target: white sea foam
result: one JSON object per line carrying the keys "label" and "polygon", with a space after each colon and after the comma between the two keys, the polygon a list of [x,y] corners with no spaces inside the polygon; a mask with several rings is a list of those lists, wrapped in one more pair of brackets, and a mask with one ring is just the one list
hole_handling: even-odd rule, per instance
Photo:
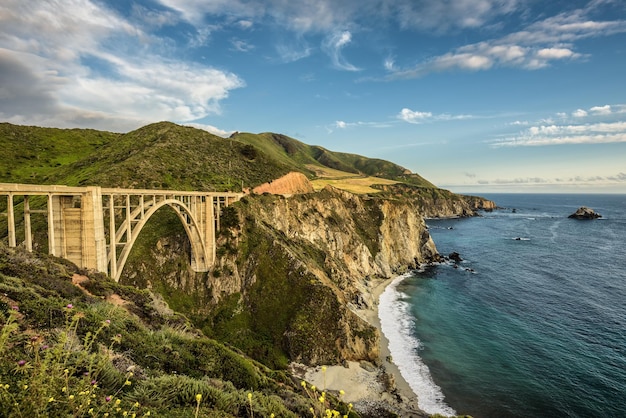
{"label": "white sea foam", "polygon": [[398,367],[402,375],[418,398],[418,404],[421,409],[430,414],[456,415],[455,411],[444,402],[444,396],[439,386],[436,385],[431,376],[428,368],[422,361],[417,352],[421,342],[411,334],[414,324],[409,312],[409,304],[402,300],[406,296],[397,290],[397,285],[409,275],[405,275],[397,278],[389,285],[381,295],[379,301],[379,317],[382,331],[389,341],[389,349],[394,362]]}

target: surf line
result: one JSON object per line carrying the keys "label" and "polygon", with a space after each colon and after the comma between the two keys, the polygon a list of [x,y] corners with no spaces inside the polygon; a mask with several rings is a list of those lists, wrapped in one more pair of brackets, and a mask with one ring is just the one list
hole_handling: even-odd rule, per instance
{"label": "surf line", "polygon": [[404,280],[411,276],[411,272],[394,279],[385,289],[380,296],[378,313],[382,331],[389,342],[389,348],[393,361],[397,366],[401,374],[418,398],[418,407],[429,414],[456,415],[455,411],[445,403],[443,394],[440,387],[434,382],[428,368],[416,353],[422,343],[412,334],[415,324],[409,312],[410,305],[403,300],[406,296],[396,288]]}

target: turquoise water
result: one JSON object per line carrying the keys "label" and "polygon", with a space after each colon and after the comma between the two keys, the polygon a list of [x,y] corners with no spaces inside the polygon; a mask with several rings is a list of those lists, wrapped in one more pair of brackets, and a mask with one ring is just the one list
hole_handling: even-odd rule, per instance
{"label": "turquoise water", "polygon": [[[497,210],[480,218],[427,221],[433,238],[441,255],[457,251],[464,260],[455,269],[451,263],[435,266],[397,281],[381,297],[380,308],[383,330],[390,340],[392,356],[419,397],[421,406],[429,412],[468,414],[478,417],[626,417],[626,195],[486,195],[505,209]],[[579,221],[566,218],[583,204],[604,215],[601,220]]]}

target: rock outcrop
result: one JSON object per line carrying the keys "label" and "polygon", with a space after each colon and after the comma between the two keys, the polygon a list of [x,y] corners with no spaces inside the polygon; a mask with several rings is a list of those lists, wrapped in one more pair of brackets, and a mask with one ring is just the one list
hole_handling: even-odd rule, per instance
{"label": "rock outcrop", "polygon": [[426,218],[447,218],[476,216],[480,210],[489,211],[496,209],[496,205],[493,201],[480,197],[455,194],[445,189],[417,187],[398,183],[391,185],[378,185],[374,187],[381,189],[380,196],[394,200],[411,201],[420,215]]}
{"label": "rock outcrop", "polygon": [[576,210],[576,212],[568,216],[568,218],[578,219],[583,220],[596,219],[602,217],[600,214],[596,213],[593,209],[583,206]]}
{"label": "rock outcrop", "polygon": [[[154,260],[140,259],[128,270],[137,272],[122,279],[123,283],[142,287],[149,286],[163,294],[172,307],[189,315],[209,335],[238,347],[249,355],[275,367],[285,365],[287,360],[311,364],[332,364],[347,360],[377,361],[379,332],[359,316],[359,309],[376,303],[370,292],[379,282],[440,257],[417,207],[411,201],[370,198],[328,187],[319,192],[288,197],[266,194],[248,196],[223,211],[218,239],[216,264],[208,274],[195,274],[186,266],[188,255],[184,247],[162,239],[151,246]],[[168,250],[178,250],[178,255],[168,255]],[[179,236],[184,240],[184,230]]]}
{"label": "rock outcrop", "polygon": [[312,184],[304,174],[297,172],[291,172],[282,177],[254,188],[252,191],[257,194],[267,193],[284,195],[287,196],[295,194],[309,193],[314,191]]}
{"label": "rock outcrop", "polygon": [[358,316],[356,305],[372,304],[369,286],[381,279],[388,278],[439,257],[436,248],[419,213],[412,204],[365,198],[327,186],[322,192],[286,198],[268,195],[247,197],[237,207],[243,228],[233,228],[231,238],[225,239],[222,245],[238,248],[236,260],[227,254],[220,259],[221,271],[233,271],[229,276],[223,275],[211,284],[215,307],[222,305],[229,295],[240,294],[239,304],[257,316],[248,325],[253,333],[274,328],[273,346],[285,351],[291,360],[309,364],[336,363],[346,360],[362,360],[375,361],[378,357],[378,331]]}

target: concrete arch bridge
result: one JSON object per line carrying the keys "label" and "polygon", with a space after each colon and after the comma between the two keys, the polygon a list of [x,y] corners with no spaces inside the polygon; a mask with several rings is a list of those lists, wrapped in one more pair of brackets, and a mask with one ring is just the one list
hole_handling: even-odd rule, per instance
{"label": "concrete arch bridge", "polygon": [[[215,240],[222,208],[240,199],[244,194],[236,193],[195,192],[164,190],[147,190],[93,187],[73,187],[57,185],[40,185],[0,183],[0,196],[6,196],[6,211],[2,213],[7,219],[8,246],[14,247],[18,246],[18,231],[23,244],[28,251],[33,250],[33,233],[31,219],[31,214],[43,214],[47,221],[48,254],[65,258],[84,268],[94,269],[108,274],[118,282],[129,254],[141,230],[155,212],[166,205],[174,210],[181,221],[191,244],[191,263],[194,270],[200,272],[208,271],[215,261]],[[23,225],[23,234],[15,229],[17,225]],[[15,223],[22,216],[24,223]]]}

